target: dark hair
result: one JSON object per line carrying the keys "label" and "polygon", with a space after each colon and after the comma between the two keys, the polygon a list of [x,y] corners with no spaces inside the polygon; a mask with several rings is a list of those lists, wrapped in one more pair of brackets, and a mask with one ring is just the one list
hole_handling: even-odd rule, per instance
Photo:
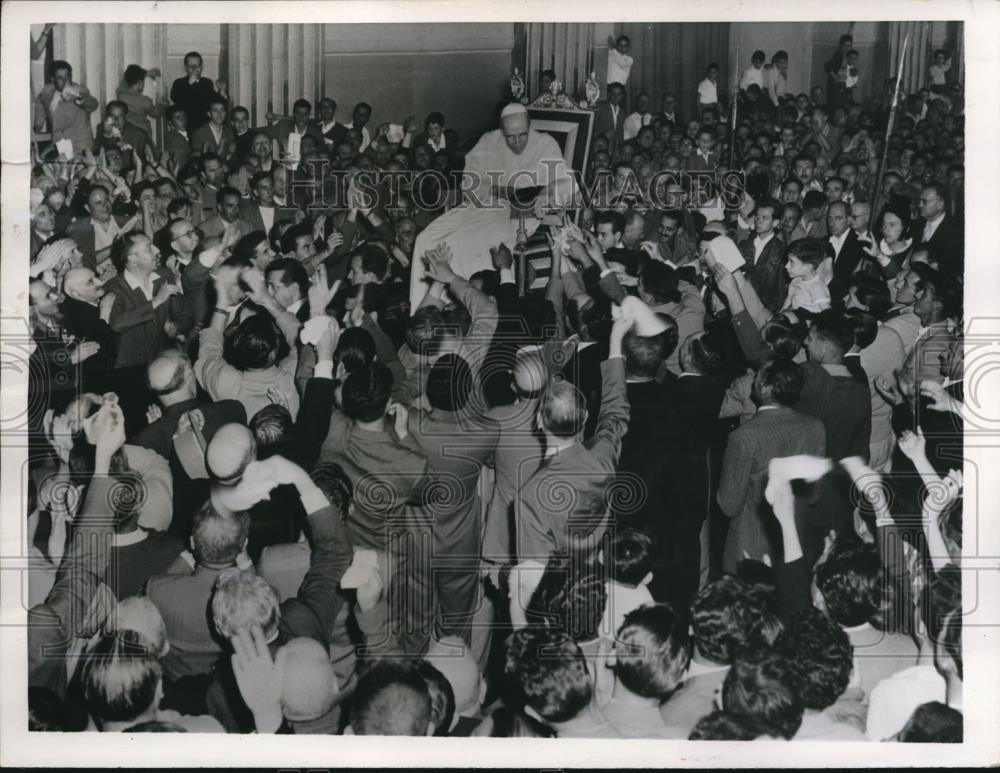
{"label": "dark hair", "polygon": [[242,200],[242,196],[237,188],[228,185],[220,187],[216,197],[217,202],[221,203],[226,197],[235,197],[238,199]]}
{"label": "dark hair", "polygon": [[898,736],[898,741],[916,743],[962,743],[964,735],[964,718],[961,712],[938,701],[921,704],[916,708],[907,723]]}
{"label": "dark hair", "polygon": [[765,325],[762,331],[763,339],[777,358],[791,360],[800,352],[802,345],[802,340],[800,336],[790,325],[780,319],[769,320]]}
{"label": "dark hair", "polygon": [[677,346],[678,338],[678,330],[675,322],[661,333],[651,336],[641,336],[631,330],[626,333],[622,341],[622,348],[627,372],[631,375],[639,377],[654,378],[663,362],[668,357],[673,353]]}
{"label": "dark hair", "polygon": [[890,293],[886,283],[863,274],[856,274],[852,277],[850,285],[855,289],[855,296],[860,303],[868,308],[868,313],[877,320],[882,320],[892,304]]}
{"label": "dark hair", "polygon": [[604,583],[593,567],[576,565],[565,552],[554,551],[549,555],[543,574],[530,599],[525,610],[526,617],[529,623],[550,629],[577,642],[592,641],[599,636],[601,623],[607,603],[607,591]]}
{"label": "dark hair", "polygon": [[524,701],[545,720],[551,722],[565,722],[575,717],[585,709],[592,699],[593,687],[587,665],[578,646],[558,632],[536,627],[527,627],[516,630],[509,640],[506,657],[505,676],[519,689]]}
{"label": "dark hair", "polygon": [[827,251],[828,243],[822,240],[813,238],[803,238],[790,243],[787,250],[788,255],[793,255],[798,258],[801,262],[806,263],[814,267],[818,267],[827,256]]}
{"label": "dark hair", "polygon": [[767,734],[767,730],[758,723],[755,718],[716,710],[700,719],[692,730],[688,740],[751,741]]}
{"label": "dark hair", "polygon": [[880,609],[883,579],[883,572],[879,552],[876,546],[864,543],[843,544],[839,540],[825,561],[816,568],[815,579],[817,588],[823,596],[827,611],[831,618],[842,626],[849,627],[857,626],[870,621]]}
{"label": "dark hair", "polygon": [[681,297],[678,288],[678,282],[675,270],[666,264],[659,261],[647,260],[640,269],[640,275],[644,291],[650,295],[657,304],[672,302],[679,302]]}
{"label": "dark hair", "polygon": [[304,108],[311,112],[312,106],[310,102],[304,98],[296,99],[293,105],[293,111],[300,108]]}
{"label": "dark hair", "polygon": [[664,702],[671,695],[683,679],[690,660],[690,644],[685,620],[666,604],[645,605],[628,613],[616,634],[616,678],[628,691],[645,698],[654,698]]}
{"label": "dark hair", "polygon": [[352,731],[357,735],[425,736],[432,717],[432,704],[426,682],[415,664],[406,661],[384,658],[371,663],[358,680],[351,701],[350,711]]}
{"label": "dark hair", "polygon": [[732,576],[725,575],[705,586],[696,596],[692,606],[692,629],[695,643],[700,653],[711,660],[723,664],[731,664],[738,656],[766,646],[765,627],[769,622],[770,613],[757,595],[743,582]]}
{"label": "dark hair", "polygon": [[112,100],[107,103],[105,110],[106,115],[109,115],[113,109],[122,109],[127,115],[128,109],[128,105],[124,102],[120,100]]}
{"label": "dark hair", "polygon": [[690,366],[698,373],[704,375],[713,375],[719,371],[723,362],[723,355],[711,333],[704,334],[693,334],[688,336],[683,343],[682,352],[686,351],[686,357]]}
{"label": "dark hair", "polygon": [[761,385],[770,387],[773,399],[781,405],[790,406],[794,405],[798,400],[805,383],[804,373],[799,365],[790,359],[785,359],[778,357],[767,362],[760,368],[758,375]]}
{"label": "dark hair", "polygon": [[258,245],[262,242],[267,241],[267,234],[262,230],[257,230],[244,235],[235,244],[232,251],[232,257],[238,260],[245,261],[248,266],[251,264],[255,256],[255,251]]}
{"label": "dark hair", "polygon": [[464,359],[456,354],[446,354],[435,362],[428,371],[425,392],[432,408],[453,412],[464,410],[474,387],[472,370]]}
{"label": "dark hair", "polygon": [[447,678],[436,667],[426,660],[421,659],[415,662],[416,670],[424,680],[431,703],[431,721],[435,728],[434,736],[448,736],[456,708],[456,702],[453,688]]}
{"label": "dark hair", "polygon": [[445,124],[445,119],[442,113],[438,111],[434,111],[429,113],[425,121],[425,127],[433,122],[442,126]]}
{"label": "dark hair", "polygon": [[788,60],[789,56],[786,50],[778,50],[772,57],[772,64],[782,60]]}
{"label": "dark hair", "polygon": [[368,243],[352,251],[348,265],[356,257],[361,256],[362,270],[365,272],[374,274],[380,281],[385,278],[389,265],[389,259],[387,253],[379,245]]}
{"label": "dark hair", "polygon": [[54,77],[55,73],[61,70],[68,70],[71,74],[73,69],[71,65],[67,61],[61,60],[56,60],[52,62],[51,71]]}
{"label": "dark hair", "polygon": [[319,462],[310,473],[311,478],[322,491],[331,505],[335,508],[340,517],[346,517],[353,498],[353,488],[350,478],[339,464],[332,462]]}
{"label": "dark hair", "polygon": [[165,116],[167,121],[172,122],[173,118],[179,113],[183,113],[186,117],[187,115],[185,110],[181,107],[177,105],[171,105],[166,112]]}
{"label": "dark hair", "polygon": [[853,666],[852,647],[847,634],[838,624],[817,609],[808,609],[796,613],[786,620],[784,628],[775,643],[776,651],[788,658],[796,686],[804,706],[809,709],[822,710],[833,704],[847,688]]}
{"label": "dark hair", "polygon": [[854,343],[855,333],[852,325],[848,323],[843,314],[833,309],[826,309],[812,316],[812,334],[835,346],[842,355],[851,349]]}
{"label": "dark hair", "polygon": [[266,313],[259,313],[241,320],[234,333],[225,340],[223,350],[224,359],[231,365],[241,371],[258,370],[272,366],[284,359],[290,353],[290,347],[285,337],[271,316]]}
{"label": "dark hair", "polygon": [[133,230],[115,237],[110,250],[110,258],[117,272],[121,274],[125,269],[130,251],[136,239],[144,235],[141,231]]}
{"label": "dark hair", "polygon": [[253,433],[256,440],[258,449],[262,452],[266,452],[268,448],[273,447],[289,437],[294,427],[294,423],[288,410],[283,404],[271,404],[261,408],[250,420],[249,427]]}
{"label": "dark hair", "polygon": [[335,363],[343,364],[346,372],[351,373],[359,367],[371,364],[376,358],[376,344],[371,334],[362,327],[349,327],[342,332],[333,356]]}
{"label": "dark hair", "polygon": [[384,415],[393,385],[393,377],[388,367],[380,362],[373,362],[358,368],[345,379],[342,389],[342,401],[345,414],[356,421],[368,422],[375,421]]}
{"label": "dark hair", "polygon": [[127,85],[132,86],[145,80],[147,74],[147,70],[136,64],[131,64],[124,70],[123,80]]}
{"label": "dark hair", "polygon": [[427,306],[416,310],[410,318],[405,331],[405,339],[409,348],[415,355],[432,356],[438,352],[443,334],[444,320],[440,309],[435,306]]}
{"label": "dark hair", "polygon": [[178,212],[185,207],[193,207],[193,204],[190,198],[181,196],[173,199],[169,203],[167,209],[167,214],[172,217],[176,217]]}
{"label": "dark hair", "polygon": [[596,213],[594,219],[595,231],[597,225],[609,223],[612,225],[612,229],[614,233],[620,233],[624,230],[625,220],[623,214],[613,210],[604,210]]}
{"label": "dark hair", "polygon": [[297,285],[302,299],[307,299],[310,283],[304,266],[300,261],[294,258],[277,258],[266,265],[265,276],[274,272],[283,272],[281,283],[285,286]]}
{"label": "dark hair", "polygon": [[865,349],[873,343],[878,333],[878,321],[873,315],[863,310],[855,308],[843,310],[843,318],[852,335],[853,345],[861,349]]}
{"label": "dark hair", "polygon": [[770,652],[762,652],[746,656],[740,656],[726,675],[722,688],[723,704],[726,712],[751,717],[763,727],[768,734],[790,739],[795,735],[801,724],[804,708],[796,689],[796,679],[790,663],[783,656]]}
{"label": "dark hair", "polygon": [[802,202],[803,210],[823,208],[827,202],[825,195],[821,191],[811,190],[806,192]]}
{"label": "dark hair", "polygon": [[652,559],[654,547],[654,541],[647,532],[631,528],[624,528],[615,531],[604,551],[604,563],[608,570],[611,579],[624,585],[637,586],[652,569]]}

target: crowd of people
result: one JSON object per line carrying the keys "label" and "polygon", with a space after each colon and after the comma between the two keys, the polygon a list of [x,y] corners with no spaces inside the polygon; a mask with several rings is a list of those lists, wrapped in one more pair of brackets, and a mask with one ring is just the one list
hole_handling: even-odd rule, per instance
{"label": "crowd of people", "polygon": [[[295,100],[291,116],[270,116],[260,128],[190,52],[167,98],[143,97],[146,69],[128,66],[114,100],[101,106],[61,60],[35,103],[34,127],[51,135],[33,154],[29,295],[33,344],[28,394],[29,726],[32,730],[754,740],[962,741],[961,553],[962,460],[963,104],[960,84],[945,83],[944,53],[925,90],[904,96],[885,143],[893,82],[863,105],[844,91],[857,70],[848,39],[829,73],[836,92],[786,93],[787,53],[757,53],[734,101],[715,85],[715,64],[689,107],[667,93],[655,113],[646,94],[628,114],[621,83],[608,84],[580,189],[605,191],[544,227],[552,257],[542,291],[526,292],[518,248],[495,235],[526,226],[508,214],[477,227],[461,176],[550,152],[521,105],[508,105],[475,148],[447,128],[442,113],[369,127],[373,107],[360,102],[343,124],[334,99]],[[736,173],[743,184],[733,201],[715,180]],[[629,74],[628,40],[618,39],[615,68]],[[515,187],[500,179],[490,192],[514,206]],[[399,186],[367,185],[380,172],[398,173]]]}

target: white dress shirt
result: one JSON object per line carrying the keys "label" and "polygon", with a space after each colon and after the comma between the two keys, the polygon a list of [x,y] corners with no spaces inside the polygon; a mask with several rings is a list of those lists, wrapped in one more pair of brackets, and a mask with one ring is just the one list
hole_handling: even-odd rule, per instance
{"label": "white dress shirt", "polygon": [[945,217],[945,213],[941,212],[937,218],[926,222],[923,233],[922,241],[926,243],[931,239]]}
{"label": "white dress shirt", "polygon": [[763,251],[774,236],[774,232],[773,230],[764,237],[755,236],[754,241],[754,262],[756,263],[759,259]]}
{"label": "white dress shirt", "polygon": [[850,229],[846,229],[839,237],[831,235],[829,237],[829,243],[833,246],[836,258],[839,258],[839,255],[848,236]]}

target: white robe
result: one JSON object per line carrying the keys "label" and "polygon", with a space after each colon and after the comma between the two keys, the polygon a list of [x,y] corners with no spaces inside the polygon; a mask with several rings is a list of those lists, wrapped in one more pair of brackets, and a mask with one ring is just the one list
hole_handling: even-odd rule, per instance
{"label": "white robe", "polygon": [[[513,184],[516,189],[547,185],[553,181],[568,181],[557,188],[554,203],[570,205],[575,194],[575,183],[557,142],[550,135],[530,129],[528,141],[523,153],[516,155],[507,147],[502,130],[495,130],[485,133],[466,157],[463,190],[467,191],[464,203],[446,212],[431,222],[416,239],[411,274],[410,301],[412,315],[425,295],[428,285],[424,278],[423,253],[443,242],[451,248],[453,270],[459,275],[467,278],[478,271],[493,268],[489,249],[503,242],[513,250],[517,239],[518,219],[511,219],[509,202],[496,199],[491,192],[491,187]],[[528,215],[524,226],[530,236],[538,228],[540,220]]]}

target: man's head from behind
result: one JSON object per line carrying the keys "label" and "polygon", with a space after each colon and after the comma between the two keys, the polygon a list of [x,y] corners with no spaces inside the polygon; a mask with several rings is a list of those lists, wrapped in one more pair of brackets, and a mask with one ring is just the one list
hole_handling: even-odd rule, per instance
{"label": "man's head from behind", "polygon": [[558,438],[568,439],[573,438],[581,431],[586,423],[588,414],[584,396],[575,386],[564,380],[551,382],[542,394],[538,414],[538,425],[541,430]]}
{"label": "man's head from behind", "polygon": [[432,409],[450,412],[461,411],[466,407],[474,387],[474,376],[468,364],[461,356],[454,354],[446,354],[435,362],[428,371],[425,392]]}
{"label": "man's head from behind", "polygon": [[130,722],[137,719],[157,705],[162,694],[161,666],[148,641],[139,633],[128,629],[104,635],[85,659],[81,675],[83,694],[89,712],[99,723]]}
{"label": "man's head from behind", "polygon": [[864,543],[842,543],[838,541],[824,561],[815,569],[813,598],[816,607],[827,613],[835,622],[845,627],[859,626],[872,620],[881,607],[881,597],[884,579],[879,551],[875,545]]}
{"label": "man's head from behind", "polygon": [[800,728],[803,711],[802,703],[797,693],[794,674],[786,658],[770,652],[742,653],[727,674],[723,684],[722,697],[723,708],[727,713],[750,718],[761,725],[761,730],[773,737],[791,739]]}
{"label": "man's head from behind", "polygon": [[191,539],[191,547],[197,564],[212,568],[221,568],[233,565],[241,552],[245,549],[249,531],[249,516],[245,513],[231,513],[217,510],[210,501],[204,504],[195,515]]}
{"label": "man's head from behind", "polygon": [[805,341],[805,344],[810,361],[820,364],[841,364],[844,355],[853,347],[854,332],[851,327],[836,310],[828,309],[815,316]]}
{"label": "man's head from behind", "polygon": [[804,374],[798,364],[782,357],[777,357],[764,364],[758,371],[754,379],[752,390],[752,397],[757,405],[774,405],[791,406],[797,402],[804,385]]}
{"label": "man's head from behind", "polygon": [[622,346],[628,377],[650,379],[655,378],[664,360],[675,351],[678,341],[678,329],[672,317],[664,316],[660,319],[671,320],[665,331],[653,336],[641,336],[631,330],[624,335]]}
{"label": "man's head from behind", "polygon": [[392,375],[387,366],[379,362],[374,362],[368,365],[363,365],[348,375],[344,382],[342,392],[343,410],[348,417],[361,422],[373,422],[382,418],[388,406],[392,385]]}
{"label": "man's head from behind", "polygon": [[146,377],[148,388],[165,407],[196,397],[197,391],[197,383],[192,365],[187,355],[178,350],[166,350],[147,365]]}
{"label": "man's head from behind", "polygon": [[216,580],[211,599],[212,617],[216,631],[227,640],[238,635],[241,630],[252,630],[256,625],[263,631],[265,639],[269,641],[277,634],[280,617],[279,599],[273,588],[262,578],[252,571],[232,567],[220,573]]}
{"label": "man's head from behind", "polygon": [[359,679],[351,703],[351,729],[355,735],[426,736],[433,733],[431,700],[424,680],[414,664],[385,658],[372,663]]}
{"label": "man's head from behind", "polygon": [[645,605],[629,613],[616,635],[614,669],[617,680],[627,691],[644,698],[654,698],[662,702],[668,698],[682,681],[690,659],[690,643],[686,624],[667,604]]}
{"label": "man's head from behind", "polygon": [[847,634],[839,625],[816,608],[795,613],[786,623],[775,644],[776,651],[788,659],[802,702],[806,709],[822,710],[833,704],[847,688],[853,666],[852,647]]}
{"label": "man's head from behind", "polygon": [[544,721],[558,723],[570,721],[586,709],[592,698],[593,685],[585,660],[579,647],[560,632],[536,627],[527,627],[515,631],[508,644],[505,675],[521,692],[528,711]]}
{"label": "man's head from behind", "polygon": [[749,586],[737,578],[726,575],[711,583],[700,591],[693,602],[691,621],[694,645],[703,657],[720,664],[731,664],[742,653],[767,645],[767,631],[771,628],[772,616],[759,596],[755,594]]}

